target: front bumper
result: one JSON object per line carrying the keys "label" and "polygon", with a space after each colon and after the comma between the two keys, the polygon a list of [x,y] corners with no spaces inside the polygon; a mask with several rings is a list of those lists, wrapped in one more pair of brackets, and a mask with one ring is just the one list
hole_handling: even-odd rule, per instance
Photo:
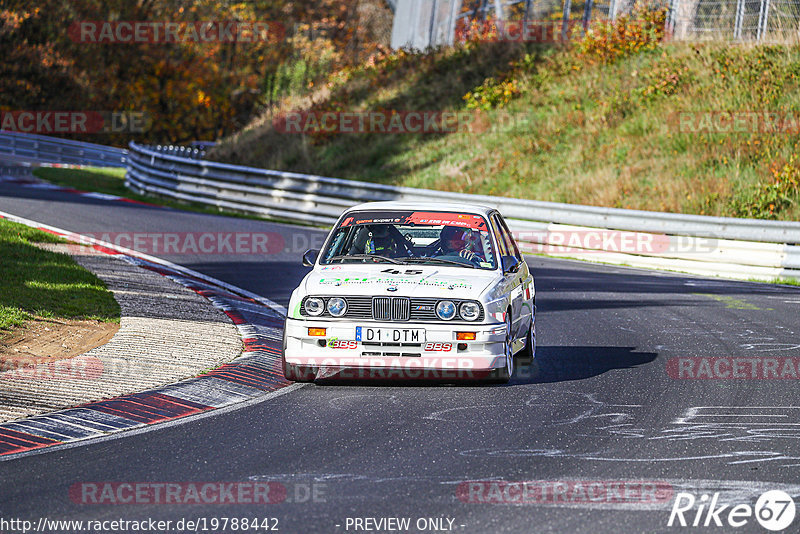
{"label": "front bumper", "polygon": [[[400,323],[366,321],[362,323],[321,319],[287,319],[285,324],[284,359],[286,363],[302,367],[321,370],[364,369],[380,369],[397,372],[410,378],[424,378],[430,375],[429,371],[445,371],[440,378],[448,378],[447,372],[453,373],[467,377],[473,372],[477,374],[502,368],[506,365],[504,352],[506,336],[505,323],[480,324]],[[418,343],[371,343],[356,340],[356,326],[375,328],[425,329],[425,340]],[[457,340],[457,332],[475,332],[475,341]],[[310,336],[308,331],[313,328],[325,328],[325,336]]]}

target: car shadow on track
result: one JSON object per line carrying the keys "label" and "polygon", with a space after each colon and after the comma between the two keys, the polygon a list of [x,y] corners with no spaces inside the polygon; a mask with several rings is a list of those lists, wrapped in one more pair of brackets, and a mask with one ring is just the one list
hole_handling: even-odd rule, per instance
{"label": "car shadow on track", "polygon": [[648,352],[638,352],[632,347],[584,346],[536,346],[536,358],[531,362],[517,361],[515,372],[509,385],[515,385],[558,382],[584,379],[596,376],[614,369],[629,369],[650,363],[656,359],[658,353]]}
{"label": "car shadow on track", "polygon": [[[650,363],[657,358],[657,353],[636,351],[633,347],[580,346],[537,346],[536,351],[536,358],[530,363],[517,358],[514,375],[508,383],[499,387],[503,387],[587,379],[615,369],[629,369]],[[361,378],[349,378],[359,374],[358,370],[349,370],[339,374],[334,373],[325,378],[315,380],[317,386],[359,386],[430,387],[446,385],[451,386],[483,386],[488,384],[489,377],[485,371],[466,372],[458,378],[452,380],[453,372],[447,373],[442,377],[435,372],[428,374],[426,379],[411,379],[400,369],[385,370],[377,369],[374,375],[361,369]]]}

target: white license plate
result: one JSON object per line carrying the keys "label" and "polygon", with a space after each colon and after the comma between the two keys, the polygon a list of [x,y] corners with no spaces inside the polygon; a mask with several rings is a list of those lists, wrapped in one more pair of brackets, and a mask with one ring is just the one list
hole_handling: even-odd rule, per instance
{"label": "white license plate", "polygon": [[425,342],[425,329],[384,328],[356,327],[356,341],[367,342],[421,343]]}

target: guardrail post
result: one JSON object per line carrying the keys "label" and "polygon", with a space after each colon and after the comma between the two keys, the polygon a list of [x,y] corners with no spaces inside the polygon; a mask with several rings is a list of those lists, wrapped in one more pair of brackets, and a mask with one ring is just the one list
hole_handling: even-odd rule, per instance
{"label": "guardrail post", "polygon": [[564,0],[563,14],[562,21],[562,41],[566,42],[568,38],[568,26],[570,17],[571,5],[571,0]]}
{"label": "guardrail post", "polygon": [[741,40],[742,21],[744,12],[744,0],[737,0],[736,17],[735,19],[734,34],[733,36],[734,40]]}
{"label": "guardrail post", "polygon": [[764,35],[762,28],[764,20],[765,9],[768,5],[768,0],[761,0],[759,12],[759,16],[757,30],[757,35],[756,37],[757,41],[761,41],[763,39]]}
{"label": "guardrail post", "polygon": [[770,0],[764,0],[765,7],[764,8],[764,17],[762,35],[761,33],[762,40],[766,39],[768,28],[768,21],[770,9]]}
{"label": "guardrail post", "polygon": [[593,0],[585,0],[584,10],[582,23],[584,35],[588,30],[591,17],[591,13],[593,6]]}

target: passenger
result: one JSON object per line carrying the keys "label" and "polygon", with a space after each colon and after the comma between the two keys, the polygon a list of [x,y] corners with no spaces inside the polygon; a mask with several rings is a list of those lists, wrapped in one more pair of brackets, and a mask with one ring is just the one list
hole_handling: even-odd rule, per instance
{"label": "passenger", "polygon": [[439,247],[443,255],[456,255],[471,261],[483,261],[479,240],[473,234],[471,229],[452,226],[445,226],[440,233],[440,243]]}

